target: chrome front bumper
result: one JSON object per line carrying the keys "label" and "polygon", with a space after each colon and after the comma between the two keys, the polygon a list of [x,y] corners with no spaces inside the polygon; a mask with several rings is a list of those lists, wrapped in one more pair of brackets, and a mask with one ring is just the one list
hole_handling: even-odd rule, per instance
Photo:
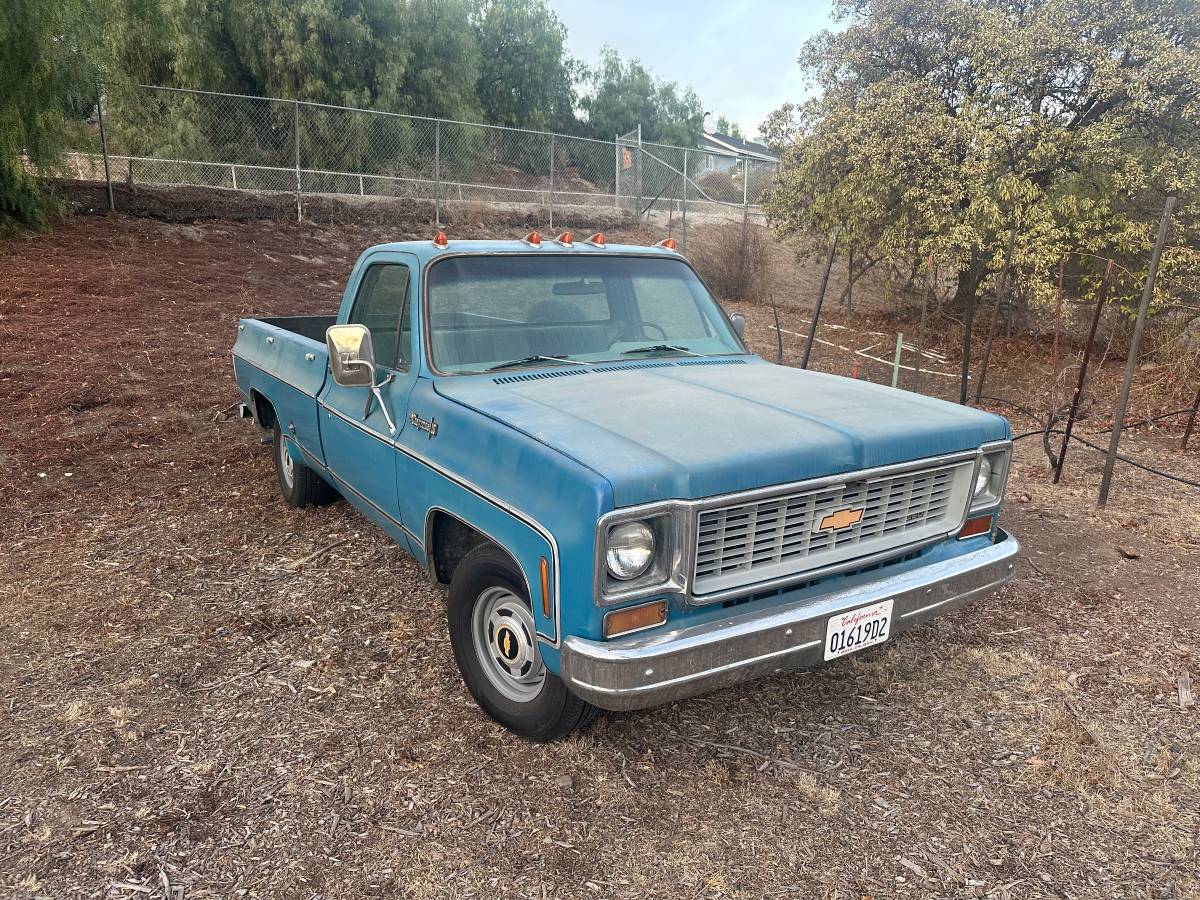
{"label": "chrome front bumper", "polygon": [[1018,541],[998,528],[996,542],[986,548],[782,607],[733,615],[713,621],[607,642],[568,637],[561,648],[561,676],[572,691],[594,705],[611,710],[628,710],[652,706],[714,690],[788,668],[811,666],[823,662],[825,630],[829,616],[888,599],[894,600],[892,635],[961,606],[969,600],[998,589],[1014,576]]}

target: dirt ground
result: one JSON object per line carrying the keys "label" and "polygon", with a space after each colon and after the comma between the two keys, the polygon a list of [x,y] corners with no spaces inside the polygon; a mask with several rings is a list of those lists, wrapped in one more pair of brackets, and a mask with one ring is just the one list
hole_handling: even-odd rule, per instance
{"label": "dirt ground", "polygon": [[[443,595],[399,549],[343,504],[305,512],[285,509],[273,481],[270,455],[230,407],[237,400],[228,355],[238,315],[329,312],[355,255],[372,240],[415,236],[402,230],[219,222],[196,225],[82,216],[45,235],[0,243],[0,490],[0,896],[65,898],[652,897],[1200,897],[1200,712],[1181,703],[1180,675],[1200,681],[1200,493],[1121,464],[1110,506],[1094,508],[1100,454],[1074,448],[1063,485],[1051,486],[1037,437],[1019,441],[1003,521],[1025,546],[1017,580],[1009,589],[880,647],[809,672],[781,676],[659,709],[604,717],[583,733],[553,745],[524,744],[479,713],[457,677],[443,622]],[[1028,409],[1042,403],[1050,378],[1048,349],[1014,339],[998,346],[989,380],[996,395]],[[1134,430],[1123,445],[1132,458],[1198,480],[1200,444],[1181,454],[1175,425]],[[873,329],[885,348],[896,323],[834,307],[820,338],[855,350]],[[777,345],[770,308],[734,303],[748,314],[750,344],[770,359]],[[855,356],[821,343],[813,367],[850,375]],[[1132,416],[1168,411],[1170,398],[1138,387]],[[1112,398],[1120,360],[1106,364],[1095,391]],[[921,386],[949,397],[953,381],[926,374]],[[785,309],[781,327],[803,334],[804,312]],[[1108,424],[1098,412],[1080,426],[1090,441]],[[884,380],[881,364],[861,359],[860,377]],[[785,358],[795,361],[803,339],[785,332]],[[1038,427],[1011,409],[1016,433]],[[956,367],[947,326],[944,371]]]}

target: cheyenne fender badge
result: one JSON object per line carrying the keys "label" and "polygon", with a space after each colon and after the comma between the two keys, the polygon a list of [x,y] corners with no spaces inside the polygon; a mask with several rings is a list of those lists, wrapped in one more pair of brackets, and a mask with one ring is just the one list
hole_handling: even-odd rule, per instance
{"label": "cheyenne fender badge", "polygon": [[413,426],[428,433],[430,440],[438,434],[438,424],[435,419],[424,420],[416,412],[410,413],[410,421]]}

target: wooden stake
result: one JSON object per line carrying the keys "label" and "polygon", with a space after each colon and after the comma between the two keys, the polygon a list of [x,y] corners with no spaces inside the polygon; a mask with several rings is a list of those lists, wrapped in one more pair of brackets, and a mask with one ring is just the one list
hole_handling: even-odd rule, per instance
{"label": "wooden stake", "polygon": [[1098,506],[1103,507],[1107,502],[1114,467],[1128,404],[1131,386],[1136,367],[1150,302],[1153,296],[1154,286],[1162,253],[1170,227],[1172,214],[1176,200],[1175,196],[1169,196],[1166,201],[1151,259],[1138,313],[1121,389],[1114,415],[1114,422],[1100,488]]}
{"label": "wooden stake", "polygon": [[840,225],[831,238],[821,283],[813,314],[808,337],[801,363],[801,369],[807,369],[812,349],[815,342],[815,336],[836,250],[842,229]]}
{"label": "wooden stake", "polygon": [[1109,259],[1104,278],[1100,287],[1095,311],[1091,323],[1080,368],[1078,380],[1072,400],[1061,448],[1056,462],[1053,483],[1058,484],[1062,473],[1069,442],[1084,387],[1096,330],[1105,304],[1115,262]]}

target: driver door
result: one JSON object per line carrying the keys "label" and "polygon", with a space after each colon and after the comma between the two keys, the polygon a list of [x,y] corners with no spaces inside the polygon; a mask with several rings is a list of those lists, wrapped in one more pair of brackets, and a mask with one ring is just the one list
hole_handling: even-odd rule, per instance
{"label": "driver door", "polygon": [[412,285],[417,268],[416,260],[404,254],[389,253],[373,258],[361,275],[347,322],[366,326],[371,333],[376,359],[376,383],[381,385],[383,409],[367,387],[341,387],[328,378],[320,399],[322,443],[325,459],[340,488],[348,490],[396,525],[402,524],[397,495],[397,441],[407,421],[408,397],[415,381],[416,368],[413,364]]}

